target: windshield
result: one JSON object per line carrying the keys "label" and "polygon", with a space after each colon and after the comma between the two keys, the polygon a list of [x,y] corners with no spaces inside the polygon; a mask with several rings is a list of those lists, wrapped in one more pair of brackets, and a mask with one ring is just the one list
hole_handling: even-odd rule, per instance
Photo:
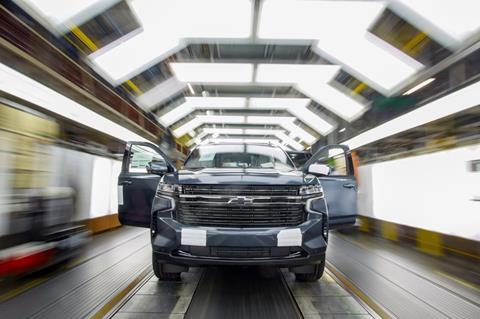
{"label": "windshield", "polygon": [[280,148],[260,145],[253,145],[239,144],[237,145],[207,145],[196,148],[191,154],[185,163],[184,167],[188,169],[201,168],[260,168],[264,169],[271,168],[283,170],[290,170],[294,169],[294,165],[284,152]]}

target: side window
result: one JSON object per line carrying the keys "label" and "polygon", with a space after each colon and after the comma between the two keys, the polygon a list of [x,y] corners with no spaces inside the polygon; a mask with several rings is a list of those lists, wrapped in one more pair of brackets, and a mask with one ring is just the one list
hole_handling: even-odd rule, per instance
{"label": "side window", "polygon": [[329,170],[328,175],[335,176],[348,176],[349,174],[348,164],[347,160],[347,156],[342,148],[329,148],[323,152],[316,162],[318,164],[322,164],[328,166]]}
{"label": "side window", "polygon": [[130,153],[130,159],[128,168],[128,172],[133,173],[147,173],[147,169],[146,167],[148,163],[153,162],[160,162],[165,163],[165,161],[155,150],[148,146],[140,145],[132,145]]}

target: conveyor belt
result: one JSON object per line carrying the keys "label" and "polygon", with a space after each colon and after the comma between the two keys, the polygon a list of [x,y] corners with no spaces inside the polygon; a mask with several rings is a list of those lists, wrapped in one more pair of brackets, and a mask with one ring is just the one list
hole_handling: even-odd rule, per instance
{"label": "conveyor belt", "polygon": [[[378,303],[391,314],[400,318],[480,318],[479,294],[467,293],[460,293],[466,290],[458,287],[454,288],[453,283],[445,284],[445,280],[438,280],[433,272],[433,267],[429,272],[411,259],[411,251],[398,245],[390,247],[390,251],[384,248],[390,245],[380,239],[376,239],[376,245],[367,245],[358,234],[354,237],[338,234],[331,235],[327,255],[327,260],[350,280],[353,284]],[[417,256],[420,260],[423,256]]]}
{"label": "conveyor belt", "polygon": [[273,318],[277,319],[286,318],[292,319],[301,317],[300,312],[278,268],[264,268],[260,269],[246,268],[228,268],[224,267],[207,269],[201,280],[193,298],[185,318],[191,319],[198,318],[266,318]]}

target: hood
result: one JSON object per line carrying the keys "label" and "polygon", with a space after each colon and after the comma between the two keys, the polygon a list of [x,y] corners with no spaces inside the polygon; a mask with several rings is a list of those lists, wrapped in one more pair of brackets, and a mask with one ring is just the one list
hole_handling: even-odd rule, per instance
{"label": "hood", "polygon": [[180,170],[174,174],[164,176],[164,182],[168,183],[185,184],[206,184],[226,184],[273,185],[300,185],[305,184],[303,172],[299,171],[282,171],[274,169],[246,169],[238,168],[232,169],[204,168],[206,169],[192,170]]}

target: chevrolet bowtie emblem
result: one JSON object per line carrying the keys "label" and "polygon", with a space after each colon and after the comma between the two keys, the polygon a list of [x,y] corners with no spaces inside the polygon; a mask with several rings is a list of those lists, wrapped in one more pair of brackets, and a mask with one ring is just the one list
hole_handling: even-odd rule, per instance
{"label": "chevrolet bowtie emblem", "polygon": [[228,202],[228,204],[233,204],[244,205],[253,204],[254,200],[253,198],[244,196],[236,196],[238,197],[231,198]]}

